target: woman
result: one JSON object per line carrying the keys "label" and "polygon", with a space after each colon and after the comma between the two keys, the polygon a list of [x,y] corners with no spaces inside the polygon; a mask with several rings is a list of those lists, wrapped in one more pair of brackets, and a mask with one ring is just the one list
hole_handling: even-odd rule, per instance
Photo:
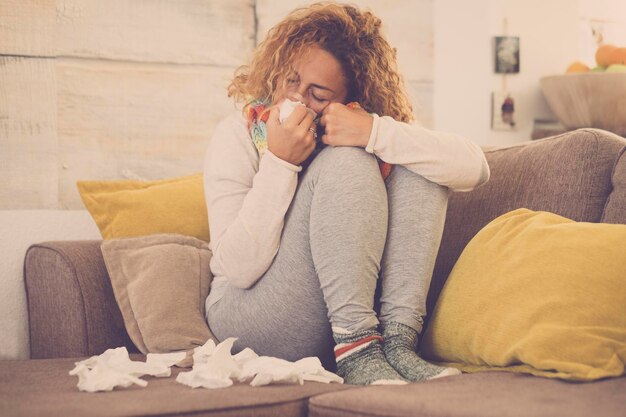
{"label": "woman", "polygon": [[[246,104],[243,110],[219,123],[208,147],[205,163],[205,183],[213,256],[210,266],[215,277],[206,304],[208,324],[217,338],[238,337],[235,349],[250,347],[258,353],[293,360],[317,355],[328,368],[333,366],[333,345],[338,374],[349,384],[404,383],[455,374],[459,371],[427,363],[415,353],[425,314],[425,301],[445,219],[448,189],[468,191],[488,180],[489,172],[483,153],[474,143],[457,136],[434,132],[412,124],[412,110],[396,67],[395,53],[380,33],[380,20],[369,12],[362,12],[352,6],[320,3],[296,10],[272,29],[256,50],[249,65],[239,68],[229,88],[229,95]],[[287,99],[302,102],[281,123],[279,106]],[[378,280],[381,293],[379,314],[373,309]]]}

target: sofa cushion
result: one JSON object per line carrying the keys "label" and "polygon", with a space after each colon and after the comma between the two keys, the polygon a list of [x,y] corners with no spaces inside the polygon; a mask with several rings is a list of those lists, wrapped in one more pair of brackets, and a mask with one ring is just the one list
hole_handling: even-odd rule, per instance
{"label": "sofa cushion", "polygon": [[188,176],[150,181],[124,180],[78,181],[77,186],[83,203],[94,219],[104,239],[138,236],[161,233],[177,233],[194,237],[209,242],[208,216],[204,195],[202,173]]}
{"label": "sofa cushion", "polygon": [[626,362],[626,257],[626,225],[602,224],[573,221],[551,213],[518,209],[497,218],[482,229],[468,244],[455,266],[441,294],[422,344],[422,351],[426,357],[466,371],[497,369],[572,380],[592,380],[623,375]]}
{"label": "sofa cushion", "polygon": [[485,153],[491,170],[490,180],[481,187],[469,193],[451,193],[442,240],[427,301],[427,311],[432,311],[444,283],[463,249],[473,236],[489,222],[504,213],[523,207],[533,210],[552,212],[576,221],[597,222],[601,220],[607,197],[612,192],[611,179],[613,167],[621,149],[626,145],[626,140],[612,133],[596,129],[581,129],[553,137],[508,147],[491,150]]}
{"label": "sofa cushion", "polygon": [[[262,387],[252,387],[243,383],[223,390],[194,389],[176,382],[175,378],[182,369],[172,367],[172,376],[165,378],[143,377],[148,383],[146,388],[135,386],[114,390],[110,392],[90,393],[80,392],[76,386],[78,378],[68,374],[75,362],[85,358],[70,359],[53,359],[22,361],[3,361],[0,365],[0,416],[96,416],[119,417],[148,415],[153,416],[256,416],[307,416],[308,397],[321,393],[349,389],[355,386],[339,384],[307,383],[303,385],[273,385]],[[146,360],[142,355],[132,354],[131,360]]]}
{"label": "sofa cushion", "polygon": [[192,349],[202,345],[210,338],[217,342],[209,330],[205,317],[205,300],[208,294],[212,277],[209,267],[211,253],[207,243],[193,237],[174,234],[157,234],[146,236],[107,240],[103,242],[101,248],[118,305],[122,313],[128,334],[142,353],[162,353]]}
{"label": "sofa cushion", "polygon": [[403,417],[440,417],[463,416],[500,417],[587,417],[592,416],[623,417],[626,400],[626,377],[589,383],[572,383],[520,374],[493,372],[485,372],[476,374],[467,374],[400,386],[365,387],[337,393],[329,393],[310,398],[309,417]]}
{"label": "sofa cushion", "polygon": [[611,223],[617,223],[626,224],[626,144],[614,166],[611,180],[613,189],[609,196],[603,213],[602,222]]}

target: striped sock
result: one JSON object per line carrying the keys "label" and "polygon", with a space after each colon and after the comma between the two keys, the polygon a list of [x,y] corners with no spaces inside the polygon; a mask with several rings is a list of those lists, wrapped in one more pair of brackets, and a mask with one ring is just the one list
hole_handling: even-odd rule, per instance
{"label": "striped sock", "polygon": [[390,322],[383,324],[384,344],[384,354],[391,366],[401,375],[405,378],[411,381],[420,381],[448,376],[457,375],[461,373],[457,368],[447,368],[432,364],[420,358],[416,352],[418,336],[417,332],[410,327],[398,322]]}
{"label": "striped sock", "polygon": [[333,327],[333,334],[336,344],[334,351],[337,363],[337,374],[342,377],[347,384],[364,385],[406,384],[406,382],[392,367],[385,358],[381,345],[383,338],[374,328],[351,333],[344,329]]}

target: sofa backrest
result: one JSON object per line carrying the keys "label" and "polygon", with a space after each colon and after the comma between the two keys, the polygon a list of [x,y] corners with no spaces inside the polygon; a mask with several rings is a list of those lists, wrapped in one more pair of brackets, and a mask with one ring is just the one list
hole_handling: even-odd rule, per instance
{"label": "sofa backrest", "polygon": [[450,272],[465,246],[477,232],[492,220],[509,211],[519,208],[526,208],[538,211],[549,211],[577,221],[626,223],[624,209],[626,202],[626,156],[622,156],[626,145],[626,139],[606,131],[595,129],[581,129],[557,136],[518,145],[486,151],[486,155],[491,171],[490,181],[474,191],[466,193],[451,193],[444,231],[427,302],[427,311],[431,312]]}

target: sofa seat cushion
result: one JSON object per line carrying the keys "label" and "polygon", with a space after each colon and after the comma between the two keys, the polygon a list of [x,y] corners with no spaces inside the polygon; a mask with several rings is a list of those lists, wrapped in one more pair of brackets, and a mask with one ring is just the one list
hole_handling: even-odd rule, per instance
{"label": "sofa seat cushion", "polygon": [[[211,390],[190,388],[175,381],[176,375],[185,369],[172,367],[172,376],[165,378],[143,377],[148,383],[147,387],[132,386],[127,388],[117,388],[110,392],[88,393],[79,391],[76,386],[78,378],[67,374],[81,358],[68,359],[64,358],[20,361],[0,361],[0,415],[5,416],[136,416],[146,415],[155,416],[169,415],[218,416],[307,416],[308,397],[322,393],[353,388],[349,385],[312,383],[301,385],[276,385],[260,387],[252,387],[246,384],[239,384],[230,388]],[[144,355],[130,354],[132,360],[145,360]]]}
{"label": "sofa seat cushion", "polygon": [[402,386],[381,386],[360,388],[338,393],[327,393],[310,399],[309,417],[365,417],[386,416],[437,417],[441,416],[522,417],[544,416],[559,417],[595,416],[612,417],[623,417],[626,400],[626,377],[598,381],[590,383],[575,383],[505,372],[485,372],[474,374],[466,374]]}

